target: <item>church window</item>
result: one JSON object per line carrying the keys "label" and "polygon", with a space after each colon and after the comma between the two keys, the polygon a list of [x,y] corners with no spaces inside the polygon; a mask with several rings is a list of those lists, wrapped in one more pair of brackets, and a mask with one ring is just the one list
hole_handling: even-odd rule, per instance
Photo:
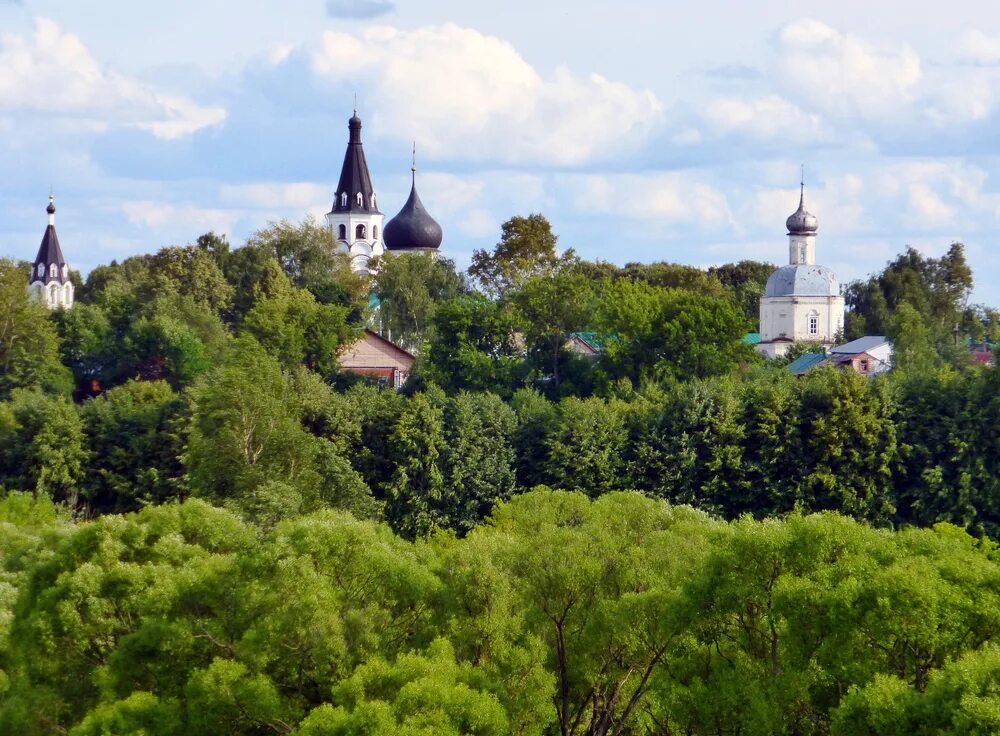
{"label": "church window", "polygon": [[57,267],[54,263],[50,265],[49,273],[50,277],[55,278],[57,277],[58,273]]}
{"label": "church window", "polygon": [[805,247],[800,247],[799,252],[799,263],[801,264],[805,264],[806,260],[805,255]]}
{"label": "church window", "polygon": [[50,289],[50,304],[54,306],[58,303],[58,296],[57,287],[53,284]]}
{"label": "church window", "polygon": [[363,200],[362,193],[358,192],[356,196],[356,200],[358,207],[363,206]]}
{"label": "church window", "polygon": [[37,269],[37,273],[39,277],[43,277],[45,272],[45,268],[44,264],[40,263],[39,262]]}
{"label": "church window", "polygon": [[373,208],[376,207],[376,194],[373,192],[370,193],[370,198],[371,204]]}
{"label": "church window", "polygon": [[70,305],[72,297],[72,288],[71,284],[67,283],[64,288],[64,302],[67,306]]}
{"label": "church window", "polygon": [[809,316],[809,335],[818,335],[818,316]]}
{"label": "church window", "polygon": [[356,233],[355,235],[356,239],[366,239],[366,228],[364,224],[358,224],[356,228]]}
{"label": "church window", "polygon": [[372,238],[377,241],[379,236],[378,226],[377,225],[372,227]]}
{"label": "church window", "polygon": [[347,205],[347,194],[348,193],[344,192],[340,194],[340,206],[342,207],[346,207]]}
{"label": "church window", "polygon": [[62,277],[65,278],[68,276],[68,266],[64,264],[62,267]]}
{"label": "church window", "polygon": [[347,240],[347,229],[345,224],[340,224],[338,230],[338,238],[341,240]]}

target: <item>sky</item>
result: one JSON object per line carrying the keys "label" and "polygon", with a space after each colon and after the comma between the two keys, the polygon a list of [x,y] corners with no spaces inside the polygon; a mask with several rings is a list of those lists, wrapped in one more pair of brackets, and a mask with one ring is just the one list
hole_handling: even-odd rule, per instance
{"label": "sky", "polygon": [[784,220],[797,206],[800,169],[804,164],[807,206],[820,220],[816,260],[832,267],[844,282],[878,271],[908,245],[936,257],[956,241],[964,243],[978,283],[973,300],[1000,306],[1000,49],[1000,4],[957,0],[924,8],[910,0],[857,1],[641,0],[507,0],[503,3],[431,0],[178,0],[166,3],[0,0],[0,256],[32,259],[41,240],[49,188],[55,190],[59,238],[70,264],[85,273],[97,264],[192,241],[208,230],[225,233],[236,246],[271,220],[318,218],[331,208],[356,94],[369,165],[381,208],[390,218],[408,195],[411,145],[417,143],[418,187],[424,204],[445,230],[443,252],[465,268],[474,249],[492,247],[508,217],[540,212],[551,221],[562,248],[616,263],[662,260],[704,266],[748,259],[787,262]]}

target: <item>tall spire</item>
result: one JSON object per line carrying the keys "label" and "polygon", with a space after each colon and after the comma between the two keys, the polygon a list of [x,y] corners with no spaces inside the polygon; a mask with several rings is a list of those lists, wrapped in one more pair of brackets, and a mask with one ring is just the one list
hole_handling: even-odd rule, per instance
{"label": "tall spire", "polygon": [[804,163],[800,165],[801,169],[800,174],[800,200],[799,207],[804,209]]}
{"label": "tall spire", "polygon": [[362,122],[355,109],[353,116],[348,121],[349,139],[331,212],[357,212],[371,214],[379,214],[375,198],[375,194],[366,160],[361,138]]}

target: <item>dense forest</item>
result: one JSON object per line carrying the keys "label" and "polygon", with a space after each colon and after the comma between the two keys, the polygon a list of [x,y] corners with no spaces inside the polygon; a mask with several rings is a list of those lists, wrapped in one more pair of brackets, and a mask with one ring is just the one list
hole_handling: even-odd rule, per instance
{"label": "dense forest", "polygon": [[[544,216],[508,220],[494,249],[475,252],[468,272],[427,254],[387,255],[371,280],[354,275],[324,229],[312,222],[271,224],[237,249],[210,232],[193,243],[97,267],[77,283],[77,304],[52,312],[27,297],[27,265],[0,260],[0,732],[24,734],[883,734],[996,733],[1000,728],[1000,585],[996,538],[1000,538],[1000,376],[969,359],[968,342],[1000,338],[1000,313],[969,302],[974,280],[959,243],[936,259],[908,250],[870,278],[847,285],[846,338],[885,333],[896,343],[894,371],[871,379],[827,367],[796,379],[780,361],[763,362],[746,343],[771,266],[749,260],[704,270],[665,262],[619,266],[562,252]],[[337,355],[368,324],[419,355],[413,374],[401,392],[338,371]],[[601,346],[598,357],[585,358],[566,347],[579,332]]]}

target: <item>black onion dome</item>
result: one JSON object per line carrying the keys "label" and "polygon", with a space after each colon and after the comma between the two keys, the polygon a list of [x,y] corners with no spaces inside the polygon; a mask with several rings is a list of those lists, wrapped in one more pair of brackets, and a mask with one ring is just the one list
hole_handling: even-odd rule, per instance
{"label": "black onion dome", "polygon": [[804,186],[801,187],[800,194],[800,200],[798,209],[786,219],[786,227],[790,235],[808,235],[815,234],[818,229],[818,221],[816,217],[805,209],[804,200]]}
{"label": "black onion dome", "polygon": [[383,241],[386,249],[390,251],[435,250],[440,247],[443,237],[443,232],[440,224],[428,214],[421,201],[415,187],[415,175],[408,200],[398,214],[384,226]]}

